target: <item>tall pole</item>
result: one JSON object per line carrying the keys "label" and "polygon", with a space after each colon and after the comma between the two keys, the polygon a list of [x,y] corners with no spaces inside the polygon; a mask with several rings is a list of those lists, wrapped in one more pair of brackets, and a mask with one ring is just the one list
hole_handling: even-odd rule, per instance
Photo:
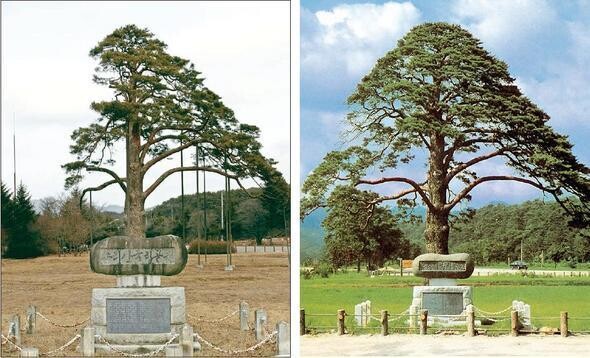
{"label": "tall pole", "polygon": [[232,255],[233,239],[231,221],[231,184],[230,179],[226,177],[228,190],[227,211],[228,209],[227,217],[227,221],[229,240],[229,265],[231,266],[233,265],[232,260]]}
{"label": "tall pole", "polygon": [[16,198],[17,189],[16,172],[16,134],[16,130],[15,113],[13,113],[13,170],[14,168],[13,175],[13,185],[14,190],[13,191],[13,196],[15,200]]}
{"label": "tall pole", "polygon": [[[184,172],[182,169],[180,173],[181,175],[181,212],[182,234],[182,240],[184,244],[186,239],[185,219],[184,198]],[[183,150],[181,150],[180,153],[181,168],[185,167],[184,166],[183,163]],[[182,146],[182,138],[180,141],[180,145]]]}
{"label": "tall pole", "polygon": [[[200,266],[201,265],[200,250],[200,246],[202,225],[201,220],[198,220],[198,225],[197,230],[198,234],[197,243],[197,252],[198,256],[197,258],[198,262],[196,263]],[[196,195],[195,193],[198,212],[199,213],[200,212],[199,193],[199,171],[197,168],[196,173]],[[195,159],[196,165],[198,168],[199,164],[199,148],[198,143],[195,147]]]}
{"label": "tall pole", "polygon": [[89,201],[91,217],[90,224],[91,224],[90,233],[91,247],[93,244],[93,237],[94,221],[94,217],[92,199],[92,189],[89,193]]}
{"label": "tall pole", "polygon": [[[206,244],[205,249],[205,263],[207,263],[207,256],[208,248],[207,246],[208,242],[208,237],[207,216],[207,201],[206,180],[206,171],[203,171],[203,190],[204,212],[204,236]],[[202,159],[203,163],[203,167],[207,166],[206,165],[206,161],[205,154],[203,151]]]}

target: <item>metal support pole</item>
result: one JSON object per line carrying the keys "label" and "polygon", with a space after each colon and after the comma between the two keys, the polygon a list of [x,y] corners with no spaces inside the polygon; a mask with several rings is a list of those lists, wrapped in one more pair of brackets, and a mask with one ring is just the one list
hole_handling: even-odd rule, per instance
{"label": "metal support pole", "polygon": [[[198,224],[197,231],[198,235],[197,240],[197,264],[200,268],[201,264],[201,256],[200,258],[201,252],[200,247],[202,236],[201,237],[202,229],[202,224],[201,220],[198,220]],[[197,168],[196,173],[196,192],[195,197],[198,208],[200,213],[199,190],[199,171]],[[199,167],[199,148],[198,143],[195,147],[195,158],[196,166]]]}
{"label": "metal support pole", "polygon": [[93,241],[94,223],[94,216],[92,200],[92,189],[89,193],[89,203],[91,216],[90,223],[91,228],[90,229],[90,240],[91,246],[93,245]]}
{"label": "metal support pole", "polygon": [[[206,171],[203,171],[203,190],[204,212],[204,239],[206,244],[205,249],[205,263],[207,263],[208,239],[207,215],[207,201],[206,180]],[[204,152],[202,158],[203,163],[203,167],[205,167],[206,166],[206,162]]]}
{"label": "metal support pole", "polygon": [[[182,234],[182,242],[186,244],[186,233],[185,216],[184,195],[184,171],[182,170],[180,171],[181,177],[181,212]],[[183,151],[181,149],[180,154],[181,169],[184,168]],[[182,138],[180,141],[180,145],[182,146]]]}

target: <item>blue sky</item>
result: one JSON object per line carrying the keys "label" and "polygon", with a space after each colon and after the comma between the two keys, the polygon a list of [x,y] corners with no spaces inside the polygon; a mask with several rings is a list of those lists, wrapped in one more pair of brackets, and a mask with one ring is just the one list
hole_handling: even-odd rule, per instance
{"label": "blue sky", "polygon": [[[385,1],[368,2],[327,0],[327,1],[301,1],[301,181],[318,164],[327,152],[343,147],[340,134],[347,109],[345,101],[363,75],[369,72],[375,61],[395,46],[397,40],[415,25],[425,22],[443,21],[457,23],[468,29],[483,42],[484,47],[509,65],[510,72],[523,92],[551,116],[550,125],[560,133],[568,135],[574,146],[573,151],[584,164],[590,165],[590,98],[590,1],[498,0],[407,1],[403,2]],[[506,182],[484,184],[474,190],[472,206],[480,206],[492,201],[517,202],[542,197],[541,193],[525,184]],[[479,166],[480,173],[511,173],[501,162],[496,161]],[[421,172],[423,162],[408,168],[410,175]]]}

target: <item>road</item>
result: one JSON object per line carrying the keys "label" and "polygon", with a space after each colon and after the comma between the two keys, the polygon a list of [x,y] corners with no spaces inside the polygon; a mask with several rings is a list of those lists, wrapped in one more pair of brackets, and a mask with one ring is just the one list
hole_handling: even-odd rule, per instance
{"label": "road", "polygon": [[475,337],[457,336],[429,335],[425,336],[400,334],[387,336],[373,335],[347,336],[338,336],[334,334],[323,334],[314,336],[301,336],[301,344],[300,357],[307,357],[375,356],[382,356],[469,357],[504,356],[531,357],[588,357],[588,351],[590,347],[590,335],[564,338],[557,336],[526,336],[512,337],[508,336],[494,337],[479,336]]}

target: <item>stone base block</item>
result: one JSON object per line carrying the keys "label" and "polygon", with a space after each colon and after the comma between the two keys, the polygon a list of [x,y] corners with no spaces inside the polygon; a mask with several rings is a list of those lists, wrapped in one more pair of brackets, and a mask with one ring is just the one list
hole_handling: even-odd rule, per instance
{"label": "stone base block", "polygon": [[95,288],[92,292],[91,324],[95,329],[96,334],[101,336],[111,344],[130,345],[149,345],[162,344],[168,341],[175,333],[180,334],[183,326],[186,322],[185,295],[183,287],[120,287],[116,288]]}
{"label": "stone base block", "polygon": [[234,269],[234,265],[226,265],[225,267],[225,271],[233,271]]}
{"label": "stone base block", "polygon": [[472,304],[472,286],[414,286],[413,293],[412,307],[418,312],[423,309],[428,310],[428,314],[429,322],[446,322],[451,323],[455,321],[460,321],[464,324],[465,318],[442,317],[434,317],[438,315],[448,316],[457,315],[464,315],[467,306]]}

